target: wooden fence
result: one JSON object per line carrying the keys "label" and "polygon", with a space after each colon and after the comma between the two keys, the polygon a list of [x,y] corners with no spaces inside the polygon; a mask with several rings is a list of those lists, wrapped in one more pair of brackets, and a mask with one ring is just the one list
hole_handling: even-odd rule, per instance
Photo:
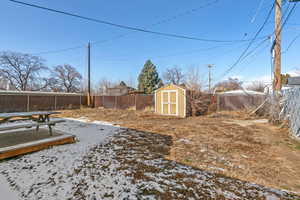
{"label": "wooden fence", "polygon": [[266,97],[262,95],[239,95],[231,96],[221,95],[217,95],[215,100],[217,104],[217,109],[218,111],[225,110],[236,110],[247,109],[251,109],[260,105],[265,101]]}
{"label": "wooden fence", "polygon": [[33,111],[54,110],[73,109],[77,109],[81,107],[87,105],[87,97],[81,94],[62,93],[42,92],[29,92],[7,91],[0,91],[0,112],[18,112]]}
{"label": "wooden fence", "polygon": [[124,109],[133,108],[137,110],[142,110],[148,107],[154,107],[154,96],[152,95],[126,95],[124,96],[96,96],[93,98],[94,106],[97,107],[101,107],[113,109]]}

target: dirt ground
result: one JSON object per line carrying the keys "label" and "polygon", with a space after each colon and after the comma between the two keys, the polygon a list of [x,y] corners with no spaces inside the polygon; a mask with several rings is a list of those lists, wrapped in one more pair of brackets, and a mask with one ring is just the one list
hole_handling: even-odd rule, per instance
{"label": "dirt ground", "polygon": [[193,167],[256,183],[270,187],[300,192],[300,143],[290,138],[287,129],[270,125],[266,120],[250,117],[243,112],[229,112],[215,113],[207,116],[193,117],[184,119],[154,115],[152,112],[128,110],[113,110],[100,108],[98,109],[86,109],[62,111],[61,117],[66,117],[87,118],[91,120],[96,120],[112,122],[121,126],[142,131],[171,136],[172,142],[170,153],[165,158],[171,160]]}

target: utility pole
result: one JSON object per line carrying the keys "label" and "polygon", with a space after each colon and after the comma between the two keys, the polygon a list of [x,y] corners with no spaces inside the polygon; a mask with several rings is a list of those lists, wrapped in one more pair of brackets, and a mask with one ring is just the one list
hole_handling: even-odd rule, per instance
{"label": "utility pole", "polygon": [[211,92],[211,85],[212,79],[211,72],[211,68],[214,66],[212,64],[208,64],[209,73],[208,82],[209,80],[208,86],[209,84],[209,92]]}
{"label": "utility pole", "polygon": [[280,91],[281,89],[281,45],[281,30],[282,10],[282,0],[275,0],[275,30],[274,57],[274,72],[273,87],[273,91],[276,92]]}
{"label": "utility pole", "polygon": [[87,47],[88,51],[88,87],[87,102],[88,106],[90,106],[91,102],[91,87],[90,72],[90,42],[89,42]]}
{"label": "utility pole", "polygon": [[282,12],[282,0],[275,0],[275,40],[273,43],[271,50],[272,55],[274,55],[273,80],[273,90],[271,108],[271,120],[273,124],[278,124],[279,122],[280,105],[280,101],[281,81],[281,32],[282,26],[281,28]]}

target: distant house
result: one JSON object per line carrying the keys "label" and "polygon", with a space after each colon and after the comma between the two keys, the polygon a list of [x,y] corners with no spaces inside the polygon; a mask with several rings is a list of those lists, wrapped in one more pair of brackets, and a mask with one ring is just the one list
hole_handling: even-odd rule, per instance
{"label": "distant house", "polygon": [[133,93],[134,90],[135,92],[135,89],[126,85],[124,82],[121,82],[120,84],[114,87],[109,88],[105,88],[103,91],[103,95],[110,96],[120,96],[127,95]]}
{"label": "distant house", "polygon": [[300,86],[300,76],[296,76],[298,77],[289,77],[287,83],[288,86]]}
{"label": "distant house", "polygon": [[5,79],[2,79],[1,77],[0,82],[0,90],[9,90],[10,88],[9,82]]}

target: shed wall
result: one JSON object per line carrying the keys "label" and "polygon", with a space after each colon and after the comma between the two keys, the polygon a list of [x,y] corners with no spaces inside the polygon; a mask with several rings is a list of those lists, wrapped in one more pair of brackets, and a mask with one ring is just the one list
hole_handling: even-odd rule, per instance
{"label": "shed wall", "polygon": [[163,114],[162,111],[162,91],[174,90],[177,91],[178,96],[178,100],[177,104],[178,108],[178,116],[181,117],[185,117],[186,115],[186,104],[185,99],[186,101],[185,94],[185,90],[181,88],[177,87],[173,85],[168,85],[168,86],[161,88],[156,91],[155,100],[156,104],[155,105],[156,113],[159,114]]}

